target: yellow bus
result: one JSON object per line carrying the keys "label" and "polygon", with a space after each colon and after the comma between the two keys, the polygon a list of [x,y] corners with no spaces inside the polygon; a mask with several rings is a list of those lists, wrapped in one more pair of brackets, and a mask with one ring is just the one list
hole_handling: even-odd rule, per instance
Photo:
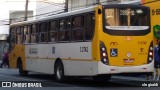
{"label": "yellow bus", "polygon": [[83,9],[68,12],[36,20],[28,21],[21,22],[10,25],[10,44],[9,64],[10,68],[19,68],[19,74],[23,76],[27,75],[30,71],[56,75],[55,76],[57,81],[63,81],[66,76],[90,76],[97,80],[109,80],[112,74],[127,73],[146,73],[153,72],[154,61],[153,60],[153,33],[150,27],[150,15],[149,8],[144,6],[132,5],[123,5],[117,4],[115,5],[99,5]]}
{"label": "yellow bus", "polygon": [[156,45],[156,43],[160,42],[160,21],[159,23],[160,19],[160,1],[158,0],[142,0],[142,5],[150,7],[150,11],[151,21],[151,30],[153,30],[154,36],[154,45]]}

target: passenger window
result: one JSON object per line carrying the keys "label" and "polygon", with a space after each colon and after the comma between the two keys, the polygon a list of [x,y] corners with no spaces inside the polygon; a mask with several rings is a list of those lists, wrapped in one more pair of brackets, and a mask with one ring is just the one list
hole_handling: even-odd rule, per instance
{"label": "passenger window", "polygon": [[85,36],[86,41],[87,40],[91,40],[93,36],[94,30],[94,28],[95,24],[94,26],[95,19],[94,14],[90,13],[91,14],[87,14],[86,17],[86,23]]}
{"label": "passenger window", "polygon": [[41,35],[41,42],[47,42],[48,40],[48,39],[47,35],[48,37],[47,32],[43,32],[45,33],[41,33],[40,37]]}
{"label": "passenger window", "polygon": [[69,30],[64,30],[66,31],[59,31],[59,41],[69,41]]}
{"label": "passenger window", "polygon": [[64,30],[65,28],[65,19],[61,19],[63,20],[60,20],[60,30]]}
{"label": "passenger window", "polygon": [[54,20],[56,21],[51,21],[50,24],[50,31],[57,31],[58,27],[58,21]]}
{"label": "passenger window", "polygon": [[84,17],[82,16],[75,16],[74,18],[73,16],[72,22],[72,26],[73,36],[73,40],[78,41],[82,41],[83,40],[84,32]]}
{"label": "passenger window", "polygon": [[39,26],[40,28],[39,27],[40,33],[40,42],[44,43],[45,41],[45,43],[48,42],[48,32],[47,34],[48,30],[48,26],[47,28],[48,22],[45,22],[38,25],[41,25]]}
{"label": "passenger window", "polygon": [[17,44],[21,44],[23,40],[23,27],[17,27]]}
{"label": "passenger window", "polygon": [[60,29],[58,33],[58,40],[61,41],[69,41],[70,34],[69,30],[70,32],[70,30],[66,28],[66,25],[67,19],[61,19],[59,25],[60,23]]}
{"label": "passenger window", "polygon": [[38,27],[37,29],[38,24],[34,24],[30,27],[32,28],[31,31],[31,43],[37,43],[39,40]]}
{"label": "passenger window", "polygon": [[24,39],[23,43],[30,43],[30,26],[24,26]]}
{"label": "passenger window", "polygon": [[50,39],[49,37],[49,42],[56,42],[57,40],[57,32],[51,32],[49,33]]}
{"label": "passenger window", "polygon": [[57,41],[57,35],[58,25],[58,21],[56,20],[52,21],[50,23],[49,38],[49,42],[53,42],[53,43]]}
{"label": "passenger window", "polygon": [[10,51],[12,51],[16,42],[16,28],[14,27],[13,26],[10,30],[11,35],[10,38]]}

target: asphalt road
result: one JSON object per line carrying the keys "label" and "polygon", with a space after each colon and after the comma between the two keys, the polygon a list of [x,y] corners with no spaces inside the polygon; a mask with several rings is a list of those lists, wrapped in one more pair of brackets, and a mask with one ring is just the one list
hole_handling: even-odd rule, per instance
{"label": "asphalt road", "polygon": [[[25,77],[19,76],[18,71],[19,70],[14,69],[0,68],[0,81],[7,82],[11,82],[20,83],[18,82],[24,83],[29,82],[33,83],[34,82],[39,83],[39,81],[42,85],[47,87],[37,88],[21,88],[17,87],[12,88],[12,90],[23,90],[27,89],[34,90],[44,90],[42,89],[51,90],[49,89],[56,90],[76,90],[74,89],[83,90],[98,90],[102,89],[113,90],[133,90],[137,89],[148,90],[156,90],[160,89],[160,83],[156,81],[156,82],[151,81],[147,81],[143,78],[139,78],[119,76],[113,76],[111,80],[108,82],[96,82],[92,80],[89,78],[80,78],[74,77],[76,78],[71,78],[65,82],[63,83],[59,83],[55,81],[52,75],[49,75],[37,73],[29,73],[29,76]],[[0,89],[5,90],[11,90],[11,88],[3,88],[1,87]],[[156,86],[148,87],[151,86],[153,84],[158,85],[158,87]],[[1,84],[3,83],[1,82],[0,82]]]}

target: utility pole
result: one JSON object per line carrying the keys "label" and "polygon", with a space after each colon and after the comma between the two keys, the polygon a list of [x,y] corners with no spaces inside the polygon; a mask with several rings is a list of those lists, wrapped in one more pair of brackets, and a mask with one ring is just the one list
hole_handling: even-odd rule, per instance
{"label": "utility pole", "polygon": [[28,9],[28,2],[30,1],[26,0],[25,7],[25,12],[24,21],[27,21]]}
{"label": "utility pole", "polygon": [[68,0],[65,0],[65,12],[68,12]]}

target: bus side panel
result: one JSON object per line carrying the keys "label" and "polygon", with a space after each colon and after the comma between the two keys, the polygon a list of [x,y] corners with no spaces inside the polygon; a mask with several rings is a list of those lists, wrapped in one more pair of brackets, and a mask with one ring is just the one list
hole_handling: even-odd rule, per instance
{"label": "bus side panel", "polygon": [[44,73],[53,74],[54,72],[54,64],[56,59],[59,58],[62,60],[64,67],[65,75],[70,75],[70,76],[74,75],[78,76],[85,75],[93,75],[97,74],[97,63],[95,60],[94,63],[91,54],[92,50],[91,46],[91,42],[78,42],[76,43],[65,43],[47,44],[43,44],[27,45],[26,48],[26,52],[25,50],[27,60],[26,65],[26,69],[29,71],[43,72]]}
{"label": "bus side panel", "polygon": [[9,64],[10,68],[17,68],[17,62],[18,58],[21,58],[24,70],[25,70],[26,65],[25,67],[26,63],[25,65],[25,45],[15,45],[13,50],[10,52],[9,57]]}
{"label": "bus side panel", "polygon": [[[150,1],[152,0],[144,0],[144,1],[144,6],[146,6],[150,7],[150,10],[151,14],[150,12],[151,18],[151,30],[154,31],[156,29],[160,30],[160,1],[156,0],[158,1],[154,0],[151,1],[155,1],[153,2]],[[154,45],[159,41],[160,41],[160,40],[157,40],[157,39],[154,35]]]}

